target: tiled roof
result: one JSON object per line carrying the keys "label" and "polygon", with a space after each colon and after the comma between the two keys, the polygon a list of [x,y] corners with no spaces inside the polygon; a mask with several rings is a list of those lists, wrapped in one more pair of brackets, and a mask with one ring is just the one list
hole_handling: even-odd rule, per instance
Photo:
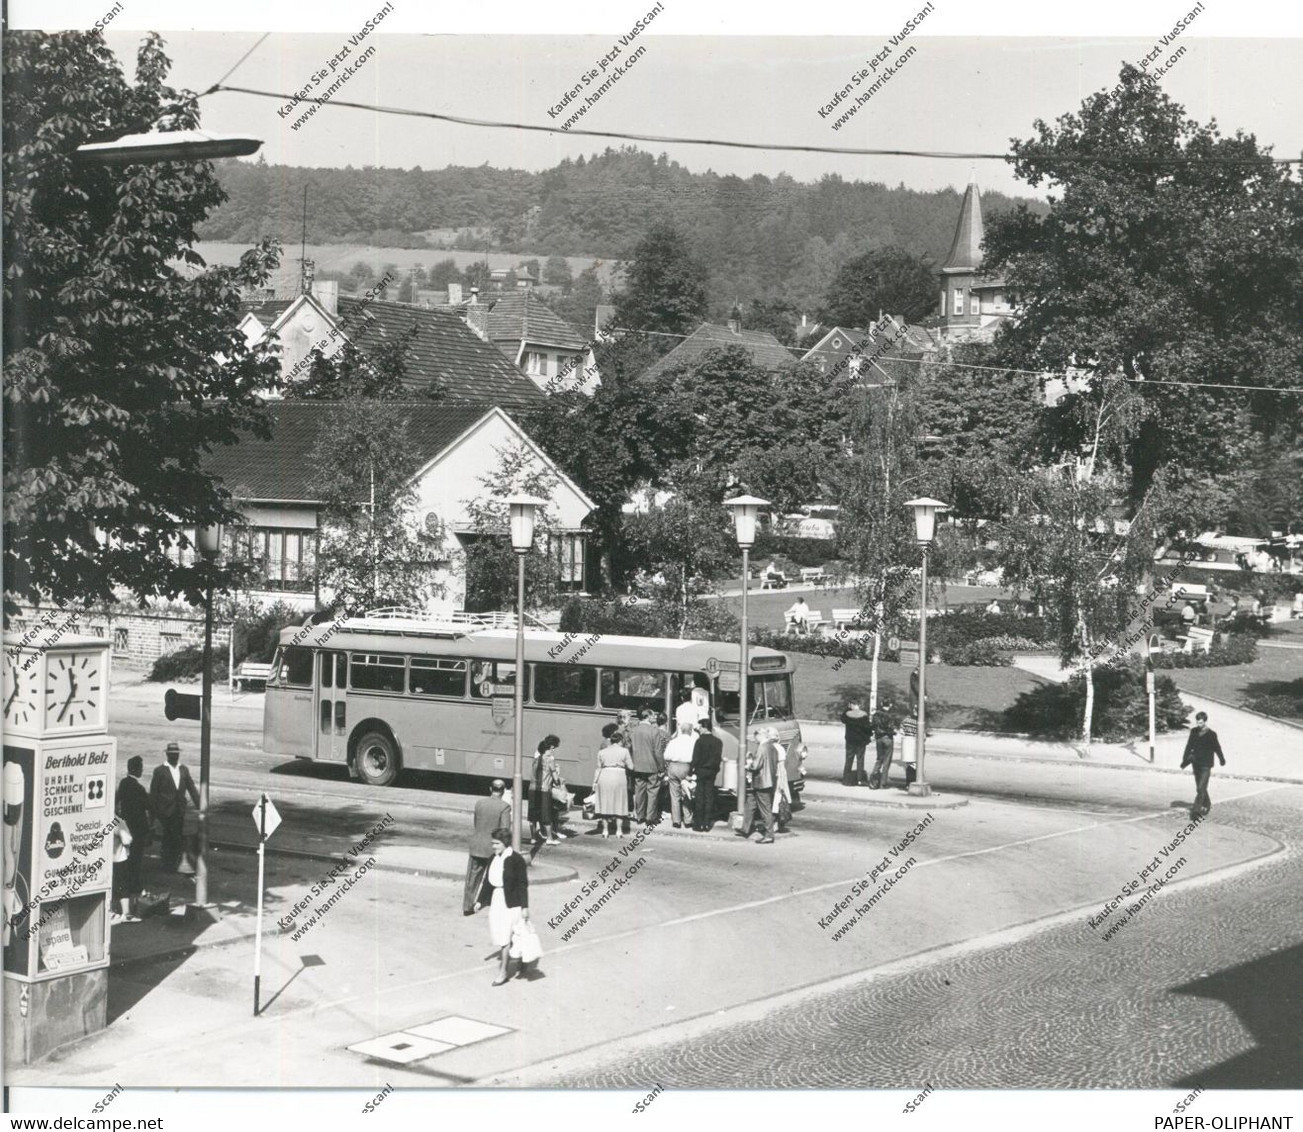
{"label": "tiled roof", "polygon": [[297,296],[282,298],[282,297],[246,300],[241,303],[241,307],[244,312],[253,314],[264,327],[270,327],[276,320],[294,301]]}
{"label": "tiled roof", "polygon": [[538,387],[507,361],[496,347],[478,338],[452,310],[431,310],[377,299],[367,303],[361,299],[341,296],[338,301],[338,316],[343,325],[343,332],[362,352],[392,342],[415,325],[418,329],[406,363],[405,386],[418,392],[437,382],[445,389],[448,400],[487,406],[520,407],[535,406],[544,398]]}
{"label": "tiled roof", "polygon": [[586,343],[573,327],[558,316],[532,294],[527,292],[505,292],[500,295],[494,294],[481,298],[481,303],[488,306],[487,334],[493,342],[514,342],[518,344],[521,340],[582,351]]}
{"label": "tiled roof", "polygon": [[983,239],[983,226],[979,190],[974,180],[969,182],[961,205],[960,214],[950,252],[942,270],[977,270],[982,262],[981,244]]}
{"label": "tiled roof", "polygon": [[654,377],[673,367],[693,363],[707,351],[714,348],[741,347],[751,354],[754,364],[770,372],[788,368],[796,362],[796,355],[783,346],[773,335],[767,332],[743,329],[735,333],[727,326],[703,323],[701,327],[648,369],[647,376]]}
{"label": "tiled roof", "polygon": [[[205,469],[222,477],[223,483],[239,500],[313,501],[317,446],[323,432],[340,411],[348,412],[355,403],[307,401],[281,401],[268,404],[272,422],[272,437],[267,441],[248,435],[236,444],[216,448],[205,457]],[[427,463],[491,410],[483,405],[451,405],[435,402],[393,403],[401,410],[407,426],[407,440],[421,463]]]}

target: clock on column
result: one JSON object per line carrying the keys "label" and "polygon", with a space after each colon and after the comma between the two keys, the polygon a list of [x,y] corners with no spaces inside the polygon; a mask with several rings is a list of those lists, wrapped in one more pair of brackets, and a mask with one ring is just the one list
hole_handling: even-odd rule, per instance
{"label": "clock on column", "polygon": [[45,733],[65,732],[88,727],[101,727],[106,694],[105,651],[101,648],[50,651],[46,657],[44,695]]}
{"label": "clock on column", "polygon": [[39,726],[42,693],[39,684],[39,673],[34,657],[30,654],[6,655],[4,662],[2,691],[3,701],[3,717],[6,730],[36,730]]}

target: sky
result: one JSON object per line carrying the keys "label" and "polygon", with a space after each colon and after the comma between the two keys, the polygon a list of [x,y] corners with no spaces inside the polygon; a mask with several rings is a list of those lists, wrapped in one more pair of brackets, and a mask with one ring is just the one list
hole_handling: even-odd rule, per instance
{"label": "sky", "polygon": [[[620,63],[641,45],[643,53],[575,128],[788,144],[1001,153],[1013,137],[1029,137],[1036,118],[1051,120],[1076,109],[1085,94],[1114,85],[1122,60],[1140,61],[1199,0],[1138,6],[1104,2],[1054,16],[1023,4],[1003,3],[962,11],[949,0],[937,0],[908,39],[893,49],[887,42],[927,0],[872,5],[760,6],[665,0],[644,33],[620,51]],[[532,125],[561,125],[547,113],[656,1],[540,6],[496,0],[492,6],[432,9],[397,0],[345,63],[376,47],[334,98]],[[206,128],[261,136],[266,161],[311,166],[375,165],[428,168],[486,164],[537,171],[621,141],[468,126],[326,106],[294,131],[274,99],[219,91],[201,100]],[[111,47],[129,64],[143,28],[157,28],[167,40],[174,85],[203,91],[217,82],[264,33],[271,32],[226,82],[275,93],[300,90],[342,50],[384,0],[313,5],[224,3],[217,10],[125,0],[105,31]],[[1160,81],[1194,118],[1253,133],[1283,157],[1303,153],[1303,17],[1207,0],[1159,60],[1186,48]],[[827,173],[927,190],[962,186],[974,175],[983,188],[1029,194],[1005,162],[784,152],[639,142],[695,171],[817,179]],[[824,119],[818,110],[886,45],[889,63],[912,45],[914,53],[840,130],[830,126],[850,100]],[[87,26],[113,7],[105,1],[32,4],[16,0],[10,13],[46,26]],[[313,12],[314,33],[299,32],[295,10]],[[320,96],[340,70],[313,91]]]}

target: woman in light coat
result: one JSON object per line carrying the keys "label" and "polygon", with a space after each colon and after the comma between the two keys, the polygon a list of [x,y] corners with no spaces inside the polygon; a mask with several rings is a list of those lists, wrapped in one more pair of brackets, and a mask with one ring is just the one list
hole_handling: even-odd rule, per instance
{"label": "woman in light coat", "polygon": [[598,753],[598,767],[593,784],[594,810],[603,838],[614,834],[617,819],[627,822],[630,814],[627,788],[627,776],[632,773],[633,766],[631,752],[622,742],[618,723],[608,723],[601,731],[606,744]]}

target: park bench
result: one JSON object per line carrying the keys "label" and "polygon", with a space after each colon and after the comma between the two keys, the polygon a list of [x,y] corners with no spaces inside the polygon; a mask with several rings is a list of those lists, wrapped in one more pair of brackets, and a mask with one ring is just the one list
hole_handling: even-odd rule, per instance
{"label": "park bench", "polygon": [[[807,634],[813,635],[818,632],[829,623],[820,610],[808,610],[805,622]],[[785,612],[785,634],[795,634],[799,632],[798,625],[794,615]]]}
{"label": "park bench", "polygon": [[252,684],[260,684],[265,688],[274,668],[271,663],[262,663],[245,661],[237,668],[234,679],[235,684],[245,690]]}
{"label": "park bench", "polygon": [[805,584],[815,584],[822,585],[826,580],[826,576],[822,567],[813,567],[809,568],[800,568],[801,583]]}
{"label": "park bench", "polygon": [[1200,652],[1209,652],[1215,636],[1212,630],[1191,627],[1184,636],[1177,638],[1182,642],[1181,652],[1188,654],[1196,654]]}
{"label": "park bench", "polygon": [[852,628],[863,628],[862,622],[871,620],[861,609],[851,608],[834,608],[832,612],[831,623],[835,629]]}
{"label": "park bench", "polygon": [[762,578],[761,589],[778,589],[786,587],[787,583],[786,577],[780,573],[771,575],[766,573]]}

